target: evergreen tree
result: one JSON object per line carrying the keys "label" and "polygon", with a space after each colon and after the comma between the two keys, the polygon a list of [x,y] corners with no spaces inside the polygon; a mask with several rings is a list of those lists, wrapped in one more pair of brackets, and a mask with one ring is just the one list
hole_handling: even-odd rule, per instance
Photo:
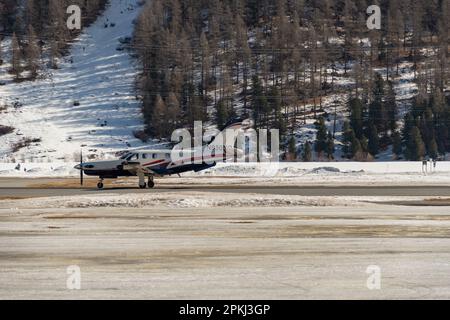
{"label": "evergreen tree", "polygon": [[329,131],[327,138],[326,147],[327,145],[326,150],[327,157],[329,160],[333,160],[334,159],[335,145],[334,139],[332,134]]}
{"label": "evergreen tree", "polygon": [[388,89],[386,95],[385,108],[387,113],[387,117],[388,125],[385,127],[393,132],[397,129],[397,124],[398,108],[396,99],[396,95],[393,87],[393,83],[389,81],[388,85]]}
{"label": "evergreen tree", "polygon": [[30,24],[29,26],[27,39],[28,37],[28,43],[26,48],[25,53],[27,64],[27,69],[30,71],[32,79],[36,78],[39,66],[40,53],[40,49],[37,43],[38,40],[33,28]]}
{"label": "evergreen tree", "polygon": [[182,114],[179,101],[178,100],[176,96],[177,95],[172,92],[168,95],[166,106],[167,104],[166,120],[167,130],[168,136],[171,136],[172,132],[177,129],[179,129],[179,125],[182,118]]}
{"label": "evergreen tree", "polygon": [[379,152],[379,141],[380,141],[377,129],[375,126],[376,125],[370,125],[369,129],[368,144],[368,150],[371,155],[376,156]]}
{"label": "evergreen tree", "polygon": [[384,81],[381,75],[377,73],[375,79],[375,86],[373,92],[373,100],[370,104],[369,107],[368,122],[374,124],[379,132],[385,132],[386,127],[386,123],[387,117],[385,107],[383,100],[385,93],[384,85],[385,87]]}
{"label": "evergreen tree", "polygon": [[363,153],[365,153],[369,152],[369,141],[366,136],[362,135],[364,136],[360,139],[360,143],[361,147]]}
{"label": "evergreen tree", "polygon": [[355,137],[357,136],[354,136],[352,140],[351,146],[352,154],[352,159],[359,159],[363,152],[363,149],[361,145],[360,140]]}
{"label": "evergreen tree", "polygon": [[398,131],[395,131],[392,138],[393,140],[393,152],[396,156],[398,158],[402,155],[403,151],[402,141],[401,136]]}
{"label": "evergreen tree", "polygon": [[221,130],[225,128],[225,126],[229,120],[234,118],[235,116],[234,109],[227,104],[225,99],[220,99],[217,104],[216,107],[216,122],[219,129]]}
{"label": "evergreen tree", "polygon": [[312,160],[312,148],[310,142],[306,142],[304,146],[302,157],[302,160],[305,162],[311,162]]}
{"label": "evergreen tree", "polygon": [[153,135],[158,138],[163,138],[165,134],[166,122],[165,124],[166,112],[166,106],[161,96],[159,94],[156,98],[151,121]]}
{"label": "evergreen tree", "polygon": [[364,107],[362,102],[361,100],[357,98],[352,98],[354,99],[350,99],[348,104],[350,112],[350,124],[355,133],[356,137],[361,138],[364,132],[363,121],[363,111]]}
{"label": "evergreen tree", "polygon": [[351,127],[349,121],[345,121],[343,127],[343,143],[342,152],[344,156],[345,157],[350,158],[352,157],[352,153],[351,146],[353,139],[355,136],[354,130]]}
{"label": "evergreen tree", "polygon": [[266,97],[264,93],[262,85],[258,76],[254,76],[252,82],[253,86],[252,91],[252,99],[251,108],[253,112],[253,116],[255,123],[256,129],[260,129],[264,128],[267,111],[269,109],[269,105]]}
{"label": "evergreen tree", "polygon": [[415,161],[423,160],[424,157],[426,152],[424,143],[418,127],[415,126],[411,128],[411,129],[406,142],[406,147],[405,156],[406,156],[408,160]]}
{"label": "evergreen tree", "polygon": [[316,139],[315,150],[318,155],[318,157],[321,157],[324,152],[326,152],[327,148],[327,137],[328,137],[326,124],[325,123],[325,119],[321,116],[318,121],[316,123],[317,135]]}
{"label": "evergreen tree", "polygon": [[429,146],[428,151],[428,155],[429,155],[431,159],[437,159],[438,157],[438,146],[435,138],[432,138],[432,139]]}
{"label": "evergreen tree", "polygon": [[19,44],[19,42],[15,33],[14,33],[12,37],[11,43],[12,49],[11,64],[11,68],[10,72],[14,75],[17,81],[20,77],[22,71],[22,67],[21,63],[22,55],[21,48]]}
{"label": "evergreen tree", "polygon": [[289,140],[288,148],[289,158],[292,160],[296,160],[297,158],[297,142],[295,136],[291,136],[291,137]]}

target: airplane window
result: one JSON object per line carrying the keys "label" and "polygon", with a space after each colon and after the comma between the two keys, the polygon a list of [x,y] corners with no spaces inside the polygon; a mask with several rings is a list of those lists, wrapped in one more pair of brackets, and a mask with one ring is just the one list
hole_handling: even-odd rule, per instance
{"label": "airplane window", "polygon": [[157,154],[153,154],[153,159],[157,159],[158,155]]}
{"label": "airplane window", "polygon": [[171,158],[171,154],[167,154],[165,155],[166,159],[170,160]]}
{"label": "airplane window", "polygon": [[147,154],[142,154],[142,158],[145,159],[147,159]]}
{"label": "airplane window", "polygon": [[137,154],[131,154],[127,159],[127,161],[137,160],[138,158]]}

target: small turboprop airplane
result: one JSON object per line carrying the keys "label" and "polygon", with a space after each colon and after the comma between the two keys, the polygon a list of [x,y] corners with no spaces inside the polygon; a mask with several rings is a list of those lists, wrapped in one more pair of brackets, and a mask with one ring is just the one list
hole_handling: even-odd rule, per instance
{"label": "small turboprop airplane", "polygon": [[[82,153],[81,155],[80,164],[74,168],[80,171],[80,182],[82,186],[84,182],[84,175],[100,177],[97,185],[98,189],[104,189],[104,179],[116,179],[120,177],[131,177],[135,176],[139,177],[139,188],[143,189],[155,187],[154,178],[171,175],[175,175],[191,171],[198,172],[214,167],[218,162],[222,162],[226,159],[229,148],[225,147],[220,152],[216,152],[206,158],[203,156],[201,162],[195,160],[193,156],[194,152],[184,151],[188,156],[184,159],[179,159],[172,162],[172,150],[165,150],[131,151],[126,153],[117,160],[107,161],[100,161],[84,163]],[[238,130],[245,128],[246,125],[242,123],[235,123],[227,127],[227,129]],[[235,152],[240,153],[234,146],[232,152],[234,158]],[[206,148],[203,145],[202,149]],[[148,182],[145,181],[148,177]]]}

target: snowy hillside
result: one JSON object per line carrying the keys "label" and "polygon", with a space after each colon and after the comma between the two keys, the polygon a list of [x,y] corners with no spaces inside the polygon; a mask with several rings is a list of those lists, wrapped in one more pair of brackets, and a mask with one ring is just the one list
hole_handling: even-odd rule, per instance
{"label": "snowy hillside", "polygon": [[[77,39],[70,50],[70,54],[61,61],[58,70],[45,70],[43,76],[36,81],[30,82],[14,83],[7,71],[10,66],[7,62],[1,68],[0,73],[2,85],[0,91],[0,124],[14,128],[14,132],[0,137],[0,162],[7,162],[13,159],[37,162],[50,162],[58,160],[72,161],[75,153],[79,152],[81,146],[91,156],[105,152],[140,146],[140,141],[134,138],[132,132],[142,126],[140,106],[134,95],[134,82],[136,73],[133,60],[127,50],[120,50],[120,41],[133,33],[133,22],[139,12],[138,0],[111,0],[102,16]],[[11,149],[21,143],[29,145],[12,154]]]}

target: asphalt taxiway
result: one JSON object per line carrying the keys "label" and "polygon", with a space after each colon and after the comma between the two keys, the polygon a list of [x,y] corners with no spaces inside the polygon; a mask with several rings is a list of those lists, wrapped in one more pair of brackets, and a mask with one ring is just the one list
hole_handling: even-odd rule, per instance
{"label": "asphalt taxiway", "polygon": [[104,190],[97,190],[95,186],[95,180],[88,181],[85,187],[78,186],[77,179],[24,179],[0,178],[0,199],[29,198],[88,195],[106,193],[110,194],[151,193],[156,191],[160,193],[169,192],[203,192],[226,193],[241,193],[286,195],[309,196],[355,196],[386,197],[450,197],[450,186],[413,186],[409,185],[358,186],[326,186],[279,185],[273,184],[269,185],[257,184],[227,184],[226,180],[221,185],[210,185],[199,182],[191,185],[173,183],[169,180],[157,181],[157,189],[139,189],[133,184],[107,184]]}

